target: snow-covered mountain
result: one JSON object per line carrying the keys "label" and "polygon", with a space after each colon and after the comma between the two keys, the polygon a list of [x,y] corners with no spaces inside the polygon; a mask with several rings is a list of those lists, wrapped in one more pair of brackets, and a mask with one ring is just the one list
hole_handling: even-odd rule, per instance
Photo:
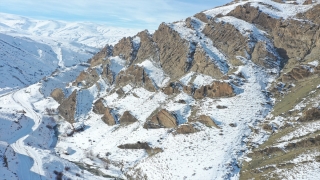
{"label": "snow-covered mountain", "polygon": [[[32,70],[42,79],[38,83],[29,82],[27,71],[36,65],[30,64],[17,69],[14,63],[6,62],[1,68],[7,68],[7,75],[12,75],[15,83],[28,82],[30,86],[3,94],[0,98],[0,160],[3,164],[0,169],[4,179],[181,179],[319,179],[319,152],[320,83],[319,79],[320,25],[320,1],[247,0],[231,2],[223,6],[201,12],[185,19],[171,23],[162,23],[154,33],[142,31],[137,34],[122,38],[116,43],[109,43],[93,56],[88,57],[98,43],[94,39],[79,37],[68,25],[39,21],[23,20],[28,28],[5,16],[6,26],[1,36],[4,57],[16,58],[15,62],[23,61],[25,57],[45,64],[52,63],[55,68],[48,67]],[[79,53],[79,49],[86,49],[87,54],[57,53],[55,41],[51,37],[58,38],[62,45],[66,42],[70,51]],[[45,38],[39,51],[39,39],[33,38],[38,33]],[[11,82],[11,77],[0,80],[6,83]],[[77,60],[84,57],[91,60]],[[25,28],[28,39],[24,37]],[[43,31],[41,27],[49,28]],[[62,31],[55,32],[55,28]]]}
{"label": "snow-covered mountain", "polygon": [[70,67],[87,61],[97,52],[107,44],[114,44],[123,37],[134,35],[139,30],[109,27],[92,23],[84,23],[82,22],[72,23],[60,21],[40,20],[33,19],[10,14],[0,13],[0,41],[1,45],[0,52],[1,55],[0,60],[1,65],[0,73],[1,77],[0,90],[0,94],[2,94],[37,82],[46,76],[48,76],[56,70],[67,67]]}

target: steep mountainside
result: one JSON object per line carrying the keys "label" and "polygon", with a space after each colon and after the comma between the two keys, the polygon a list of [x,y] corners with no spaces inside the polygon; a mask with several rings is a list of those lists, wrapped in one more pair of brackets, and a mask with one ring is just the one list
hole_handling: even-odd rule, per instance
{"label": "steep mountainside", "polygon": [[320,41],[320,1],[308,1],[254,0],[242,1],[237,0],[223,6],[201,12],[183,20],[171,23],[162,23],[153,34],[145,30],[131,37],[124,37],[115,44],[108,44],[88,61],[54,73],[39,82],[21,90],[2,97],[0,103],[0,116],[3,120],[0,126],[3,135],[0,137],[4,174],[11,178],[19,178],[22,173],[13,168],[11,163],[17,163],[31,179],[77,178],[96,179],[112,178],[131,179],[320,179],[319,144],[320,96],[319,63]]}

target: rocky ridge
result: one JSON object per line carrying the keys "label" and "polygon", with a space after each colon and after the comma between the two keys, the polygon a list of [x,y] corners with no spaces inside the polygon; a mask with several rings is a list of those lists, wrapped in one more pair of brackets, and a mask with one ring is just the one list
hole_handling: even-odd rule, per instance
{"label": "rocky ridge", "polygon": [[[162,161],[170,154],[185,146],[178,147],[169,143],[172,139],[183,144],[183,137],[191,137],[190,145],[201,136],[208,140],[218,138],[213,143],[220,143],[221,137],[228,140],[220,147],[230,150],[231,156],[223,155],[225,159],[217,159],[213,154],[210,163],[222,172],[211,172],[199,170],[194,175],[186,173],[191,178],[200,177],[200,171],[212,179],[251,178],[264,178],[271,174],[276,178],[282,177],[285,170],[291,171],[296,166],[290,162],[274,164],[273,158],[287,155],[305,145],[313,149],[318,146],[318,136],[308,134],[311,139],[292,142],[283,146],[268,146],[274,135],[278,139],[277,133],[281,134],[283,129],[300,127],[298,123],[317,123],[318,108],[303,110],[302,114],[291,110],[299,101],[289,103],[288,111],[284,111],[279,99],[286,97],[296,88],[294,84],[302,87],[305,80],[311,83],[318,83],[319,68],[317,59],[319,51],[319,24],[315,14],[319,7],[318,2],[304,2],[298,1],[294,4],[266,0],[262,1],[235,1],[225,6],[199,13],[182,21],[171,23],[162,23],[153,34],[143,31],[132,37],[125,37],[113,46],[108,45],[89,61],[90,67],[81,73],[69,87],[52,92],[52,97],[60,103],[59,110],[61,116],[71,124],[83,120],[90,122],[92,118],[101,120],[109,126],[105,133],[114,136],[119,141],[108,147],[119,154],[118,147],[137,142],[148,142],[148,149],[155,147],[162,149],[157,155],[146,158],[138,159],[133,163],[128,161],[121,173],[128,178],[139,178],[143,177],[164,179],[182,177],[169,165],[189,168],[182,165],[177,165],[179,161]],[[302,92],[299,98],[308,97],[305,93],[318,92],[315,85]],[[76,90],[67,98],[63,93],[72,89],[81,89],[82,97]],[[117,132],[132,134],[136,137],[127,136],[125,140]],[[173,175],[162,175],[164,165]],[[271,160],[258,166],[269,154]],[[151,166],[157,169],[150,173],[147,167]],[[298,121],[292,120],[293,114],[300,117]],[[200,149],[193,151],[196,156],[201,154]],[[110,157],[112,161],[118,162],[117,157]],[[80,98],[86,98],[86,101],[76,101]],[[207,148],[215,148],[205,142]],[[252,160],[244,158],[247,153]],[[285,125],[284,119],[291,119]],[[119,165],[112,168],[119,170]],[[97,147],[96,154],[101,153]],[[158,160],[162,163],[152,163]],[[282,119],[279,126],[278,119]],[[192,145],[192,149],[198,149]]]}

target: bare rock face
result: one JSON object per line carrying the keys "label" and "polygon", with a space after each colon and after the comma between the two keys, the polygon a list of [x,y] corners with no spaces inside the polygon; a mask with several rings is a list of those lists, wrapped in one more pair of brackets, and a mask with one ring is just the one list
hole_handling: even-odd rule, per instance
{"label": "bare rock face", "polygon": [[[246,21],[264,29],[273,37],[273,41],[274,45],[277,49],[278,54],[283,58],[284,62],[289,61],[288,65],[295,64],[299,60],[303,59],[307,56],[317,57],[317,54],[319,57],[319,47],[315,46],[319,43],[319,23],[314,24],[307,22],[291,19],[285,20],[277,19],[273,18],[254,7],[250,6],[250,2],[242,6],[239,6],[229,13],[228,12],[228,16],[233,16]],[[303,14],[299,14],[298,17],[301,18],[305,17],[309,17],[311,21],[319,22],[319,12],[320,6],[316,6]]]}
{"label": "bare rock face", "polygon": [[104,114],[106,110],[106,108],[103,103],[102,99],[100,99],[96,101],[93,105],[93,112],[97,114]]}
{"label": "bare rock face", "polygon": [[312,8],[307,11],[306,12],[297,14],[297,17],[301,19],[305,19],[319,25],[320,23],[319,14],[320,16],[320,4],[313,6]]}
{"label": "bare rock face", "polygon": [[103,121],[104,122],[108,125],[111,126],[116,124],[116,120],[112,114],[111,112],[112,110],[110,108],[106,107],[104,114],[105,115],[101,118]]}
{"label": "bare rock face", "polygon": [[89,60],[90,66],[91,67],[93,67],[103,63],[104,60],[108,57],[112,56],[112,52],[113,48],[111,45],[106,45],[103,49],[96,54]]}
{"label": "bare rock face", "polygon": [[173,128],[177,126],[178,125],[176,120],[175,116],[171,114],[171,113],[164,109],[158,112],[158,113],[154,115],[150,121],[148,121],[144,124],[144,128],[149,129],[166,128]]}
{"label": "bare rock face", "polygon": [[174,133],[175,134],[189,134],[198,132],[200,131],[196,128],[195,128],[193,124],[183,124],[179,126]]}
{"label": "bare rock face", "polygon": [[308,69],[303,66],[297,66],[299,67],[294,67],[291,71],[286,74],[285,74],[282,76],[282,80],[283,82],[296,81],[303,79],[310,76],[312,74]]}
{"label": "bare rock face", "polygon": [[160,55],[160,62],[163,69],[170,77],[174,79],[182,76],[187,70],[189,66],[187,60],[189,53],[189,42],[181,38],[178,32],[174,31],[174,30],[164,23],[163,22],[155,32],[153,36],[153,41],[157,43],[159,49]]}
{"label": "bare rock face", "polygon": [[212,98],[223,97],[230,97],[235,95],[232,87],[229,83],[216,81],[217,82],[214,82],[210,85],[203,86],[195,90],[193,95],[195,99],[202,99],[206,97]]}
{"label": "bare rock face", "polygon": [[64,99],[58,108],[60,114],[64,119],[70,123],[74,123],[75,122],[74,117],[76,110],[76,102],[77,90],[74,90],[70,96],[66,99]]}
{"label": "bare rock face", "polygon": [[194,15],[194,17],[195,17],[203,22],[208,23],[208,19],[206,15],[207,14],[205,14],[201,12]]}
{"label": "bare rock face", "polygon": [[99,80],[99,76],[96,70],[91,68],[89,68],[85,71],[82,71],[75,81],[75,82],[72,83],[73,86],[80,86],[86,88],[88,88],[92,86]]}
{"label": "bare rock face", "polygon": [[138,121],[129,111],[125,111],[121,117],[120,120],[119,119],[121,125],[130,124]]}
{"label": "bare rock face", "polygon": [[189,95],[193,95],[195,90],[193,87],[189,86],[184,86],[183,88],[183,92]]}
{"label": "bare rock face", "polygon": [[106,82],[110,82],[108,83],[113,84],[115,80],[113,72],[110,70],[109,64],[106,64],[103,68],[103,70],[101,76],[105,81]]}
{"label": "bare rock face", "polygon": [[137,35],[140,39],[140,47],[137,53],[137,54],[136,58],[134,62],[136,63],[140,63],[145,60],[148,59],[156,61],[159,61],[159,55],[157,46],[153,41],[151,34],[146,30],[141,32],[140,31]]}
{"label": "bare rock face", "polygon": [[131,37],[125,37],[119,41],[114,47],[113,52],[113,56],[118,56],[122,57],[122,58],[127,60],[130,65],[131,63],[135,57],[133,57],[134,53],[134,48],[133,44],[132,39]]}
{"label": "bare rock face", "polygon": [[211,76],[217,79],[221,78],[223,75],[219,68],[211,61],[203,49],[199,47],[197,47],[194,55],[194,59],[192,63],[191,71],[200,73]]}
{"label": "bare rock face", "polygon": [[56,89],[54,89],[51,94],[51,97],[55,100],[60,104],[61,104],[65,97],[63,92],[62,89],[58,88]]}
{"label": "bare rock face", "polygon": [[220,127],[208,116],[204,115],[200,115],[199,119],[196,120],[198,121],[205,125],[209,127],[214,127],[220,129]]}
{"label": "bare rock face", "polygon": [[314,107],[310,109],[303,113],[303,117],[299,119],[301,120],[299,121],[305,122],[307,121],[320,120],[320,109],[316,107]]}
{"label": "bare rock face", "polygon": [[[235,57],[237,56],[247,57],[247,53],[251,54],[252,50],[248,45],[248,38],[242,35],[233,25],[226,23],[217,23],[213,21],[209,21],[212,23],[206,25],[202,33],[212,40],[216,47],[223,52],[228,56],[230,62],[234,65],[241,65],[240,61]],[[237,39],[236,41],[234,40]]]}
{"label": "bare rock face", "polygon": [[138,87],[143,87],[150,91],[154,92],[156,89],[153,84],[153,81],[149,78],[144,69],[144,68],[137,65],[132,65],[126,70],[119,73],[116,79],[116,85],[122,87],[130,83],[131,84]]}
{"label": "bare rock face", "polygon": [[179,84],[174,82],[170,82],[168,86],[161,89],[163,93],[167,95],[171,95],[175,94],[179,92],[179,86],[180,86]]}

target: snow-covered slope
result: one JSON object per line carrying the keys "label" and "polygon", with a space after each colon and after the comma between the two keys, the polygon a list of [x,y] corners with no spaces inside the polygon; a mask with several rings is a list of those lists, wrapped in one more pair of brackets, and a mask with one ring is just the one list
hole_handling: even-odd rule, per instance
{"label": "snow-covered slope", "polygon": [[[4,177],[14,179],[54,179],[58,178],[85,179],[106,179],[110,178],[139,179],[258,179],[271,177],[277,179],[293,179],[289,174],[300,170],[299,176],[314,180],[320,176],[318,172],[319,156],[318,108],[320,67],[318,62],[320,41],[318,37],[319,21],[313,14],[317,12],[320,1],[290,1],[250,0],[246,1],[236,1],[224,6],[204,11],[184,20],[161,25],[152,35],[146,31],[114,43],[100,26],[84,23],[68,23],[53,21],[41,21],[4,14],[0,33],[2,62],[0,71],[7,79],[0,79],[4,85],[0,98],[0,164],[0,171]],[[106,43],[114,44],[101,50],[89,63],[85,62]],[[14,58],[21,66],[11,63],[8,58]],[[297,148],[307,144],[306,152]],[[313,118],[311,122],[303,122],[298,119],[308,119]],[[33,84],[19,89],[23,85]],[[291,109],[288,104],[295,105]]]}
{"label": "snow-covered slope", "polygon": [[60,21],[40,20],[33,19],[10,14],[0,13],[0,68],[0,94],[2,94],[37,82],[46,76],[48,76],[57,69],[62,69],[66,67],[70,67],[80,63],[88,61],[92,56],[107,44],[114,44],[123,37],[134,35],[139,30],[109,27],[92,23],[87,23],[81,22],[73,23]]}

